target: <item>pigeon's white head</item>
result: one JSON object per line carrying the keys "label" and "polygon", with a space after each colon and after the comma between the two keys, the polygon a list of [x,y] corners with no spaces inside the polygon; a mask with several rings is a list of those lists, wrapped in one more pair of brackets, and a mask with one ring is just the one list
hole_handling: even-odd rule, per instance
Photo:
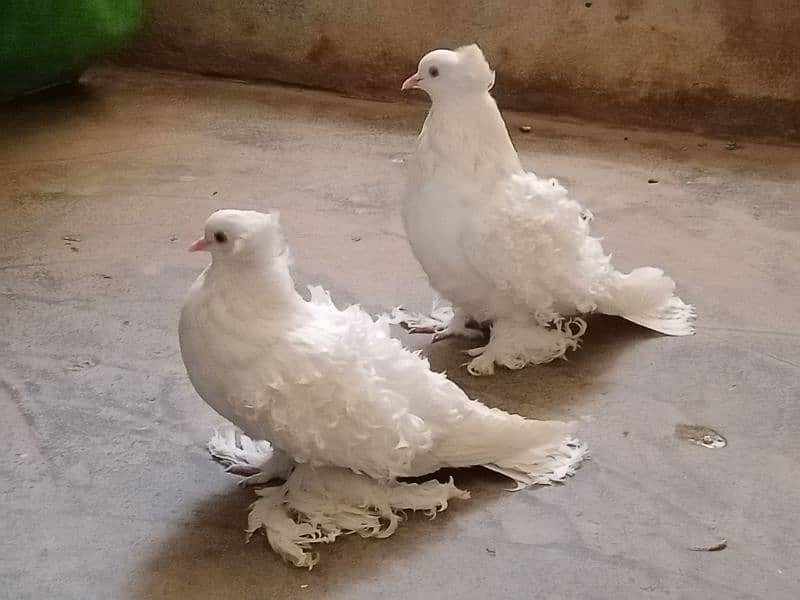
{"label": "pigeon's white head", "polygon": [[475,92],[484,93],[493,87],[495,76],[477,43],[452,50],[440,49],[429,52],[420,61],[417,72],[406,79],[402,86],[401,90],[423,89],[433,100]]}
{"label": "pigeon's white head", "polygon": [[281,233],[278,213],[270,214],[249,210],[224,209],[215,212],[208,218],[205,225],[204,236],[192,244],[188,251],[210,251],[213,261],[250,261],[264,258],[269,259],[286,253],[286,246]]}

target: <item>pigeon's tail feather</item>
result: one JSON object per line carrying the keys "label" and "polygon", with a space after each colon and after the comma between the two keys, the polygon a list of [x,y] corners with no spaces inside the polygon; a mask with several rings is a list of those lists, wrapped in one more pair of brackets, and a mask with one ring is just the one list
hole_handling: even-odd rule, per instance
{"label": "pigeon's tail feather", "polygon": [[299,465],[283,486],[258,489],[259,498],[251,507],[248,522],[248,535],[263,530],[272,548],[287,561],[299,567],[312,568],[319,559],[311,550],[313,544],[333,542],[338,536],[355,533],[362,537],[388,537],[394,533],[402,519],[404,510],[422,510],[432,517],[446,508],[450,499],[469,499],[469,493],[457,488],[451,479],[446,483],[432,480],[417,484],[393,481],[381,482],[342,468],[313,468],[307,465]]}
{"label": "pigeon's tail feather", "polygon": [[547,485],[561,481],[574,474],[584,460],[588,459],[589,455],[587,448],[584,444],[573,438],[567,438],[558,447],[544,454],[535,451],[528,457],[524,456],[518,457],[514,460],[482,465],[486,468],[506,476],[517,482],[517,490],[534,485]]}
{"label": "pigeon's tail feather", "polygon": [[695,318],[695,307],[684,303],[679,297],[672,295],[667,302],[648,312],[630,315],[628,314],[622,315],[625,319],[644,327],[663,334],[673,336],[686,336],[695,334],[694,322]]}
{"label": "pigeon's tail feather", "polygon": [[575,423],[531,420],[521,416],[482,406],[463,422],[449,439],[443,442],[437,450],[437,456],[444,466],[459,467],[479,465],[513,479],[519,489],[535,485],[548,485],[572,475],[588,455],[587,448],[573,437]]}
{"label": "pigeon's tail feather", "polygon": [[660,269],[652,267],[635,268],[630,274],[616,273],[615,281],[608,291],[609,297],[598,306],[601,312],[622,317],[634,323],[666,335],[683,336],[694,334],[695,308],[683,302],[678,296],[674,295],[675,282]]}

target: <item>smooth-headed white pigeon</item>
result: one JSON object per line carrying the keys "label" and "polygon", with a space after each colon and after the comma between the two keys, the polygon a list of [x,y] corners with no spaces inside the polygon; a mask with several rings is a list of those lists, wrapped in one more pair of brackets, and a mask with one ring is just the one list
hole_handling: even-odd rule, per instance
{"label": "smooth-headed white pigeon", "polygon": [[[439,325],[436,339],[453,335],[480,337],[482,333],[466,326],[469,320],[492,323],[489,344],[468,352],[474,357],[467,367],[473,375],[493,374],[495,363],[513,369],[554,360],[576,347],[587,326],[579,315],[594,312],[616,315],[666,335],[692,335],[695,309],[673,294],[675,283],[659,269],[645,266],[626,274],[615,270],[597,238],[590,235],[591,213],[582,208],[555,179],[544,179],[524,170],[490,90],[495,77],[477,44],[454,50],[434,50],[423,57],[416,72],[403,83],[402,89],[423,89],[433,102],[420,134],[414,159],[410,163],[403,213],[406,235],[434,290],[453,304],[452,318]],[[420,324],[411,317],[401,317],[410,327]]]}
{"label": "smooth-headed white pigeon", "polygon": [[396,528],[398,510],[419,509],[433,513],[446,507],[448,499],[466,496],[450,482],[403,483],[397,478],[430,474],[444,467],[482,466],[512,478],[521,487],[561,480],[572,474],[584,456],[585,448],[571,437],[571,428],[563,422],[530,420],[475,402],[442,374],[431,371],[427,361],[390,336],[387,317],[374,320],[358,306],[337,310],[326,291],[313,286],[309,302],[296,293],[289,269],[289,257],[276,216],[252,211],[220,210],[208,218],[203,236],[190,249],[210,251],[213,261],[192,286],[181,314],[179,330],[181,353],[190,379],[200,397],[247,435],[217,434],[210,445],[211,452],[234,466],[252,468],[267,459],[255,481],[289,477],[282,487],[263,489],[250,514],[250,531],[264,527],[272,547],[297,566],[312,566],[315,559],[307,550],[313,542],[330,541],[342,532],[357,532],[363,536],[387,536]]}

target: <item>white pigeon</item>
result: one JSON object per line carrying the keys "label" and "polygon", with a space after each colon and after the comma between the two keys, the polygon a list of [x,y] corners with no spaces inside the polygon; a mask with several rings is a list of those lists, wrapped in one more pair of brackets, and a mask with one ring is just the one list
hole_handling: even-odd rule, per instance
{"label": "white pigeon", "polygon": [[[439,325],[435,340],[452,335],[480,337],[482,333],[466,326],[469,321],[492,322],[489,344],[469,352],[474,358],[467,367],[473,375],[493,374],[495,363],[513,369],[554,360],[576,347],[587,326],[578,315],[595,312],[618,316],[666,335],[692,335],[695,309],[673,294],[675,283],[659,269],[645,266],[626,274],[615,270],[597,238],[590,236],[591,214],[572,198],[556,179],[544,179],[524,170],[490,90],[495,77],[477,44],[451,51],[442,49],[430,52],[421,59],[416,73],[403,82],[402,89],[423,89],[433,101],[420,134],[414,159],[410,162],[403,214],[407,237],[434,290],[453,304],[452,319]],[[410,327],[419,324],[411,318],[404,319]]]}
{"label": "white pigeon", "polygon": [[[296,293],[289,269],[289,255],[275,214],[223,209],[208,217],[204,235],[190,249],[210,251],[212,262],[193,284],[181,313],[179,328],[181,353],[192,385],[207,403],[256,442],[237,443],[234,436],[214,438],[211,451],[229,462],[249,466],[269,458],[256,482],[290,476],[282,488],[267,488],[251,513],[251,530],[264,526],[272,546],[293,563],[310,567],[314,560],[306,551],[310,542],[329,541],[342,532],[357,532],[361,535],[388,535],[384,521],[404,508],[440,511],[451,497],[465,497],[455,486],[431,481],[419,485],[397,482],[397,478],[427,475],[445,467],[483,466],[515,480],[518,488],[561,480],[572,474],[584,456],[585,448],[571,437],[571,426],[557,421],[535,421],[492,408],[471,399],[443,374],[432,372],[426,360],[391,337],[387,318],[373,319],[358,306],[337,310],[326,291],[313,286],[309,302]],[[253,460],[241,457],[249,452]]]}

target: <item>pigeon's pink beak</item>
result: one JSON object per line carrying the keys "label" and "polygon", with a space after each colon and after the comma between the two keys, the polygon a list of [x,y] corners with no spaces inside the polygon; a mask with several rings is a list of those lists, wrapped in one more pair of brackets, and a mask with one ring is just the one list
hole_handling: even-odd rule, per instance
{"label": "pigeon's pink beak", "polygon": [[404,81],[400,90],[404,91],[412,89],[419,89],[419,82],[423,79],[416,73],[409,77]]}
{"label": "pigeon's pink beak", "polygon": [[204,238],[200,238],[192,244],[189,248],[189,252],[205,251],[208,250],[209,243]]}

